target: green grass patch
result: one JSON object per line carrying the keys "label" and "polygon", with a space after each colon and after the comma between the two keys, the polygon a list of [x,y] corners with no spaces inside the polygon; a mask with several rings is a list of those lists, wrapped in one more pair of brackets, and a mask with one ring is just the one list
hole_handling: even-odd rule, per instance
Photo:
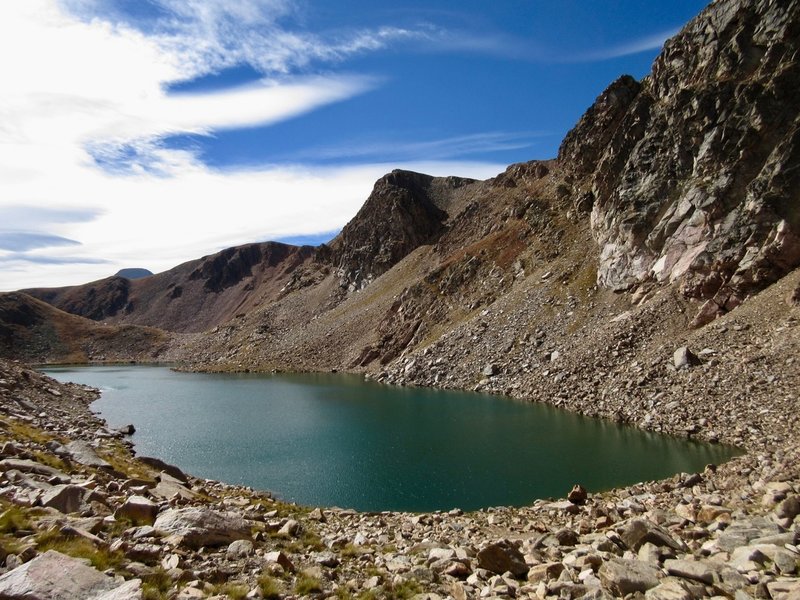
{"label": "green grass patch", "polygon": [[247,585],[241,583],[231,582],[227,582],[215,588],[214,595],[225,595],[231,600],[244,600],[249,592],[249,589]]}
{"label": "green grass patch", "polygon": [[98,548],[90,541],[84,538],[65,535],[55,529],[51,529],[41,533],[36,536],[37,549],[42,552],[49,550],[55,550],[72,557],[88,559],[92,565],[99,570],[116,569],[120,567],[123,561],[123,555],[119,552],[112,552],[106,548]]}
{"label": "green grass patch", "polygon": [[259,576],[257,583],[262,596],[265,600],[274,600],[280,597],[284,592],[284,588],[281,582],[277,579],[267,574],[263,574]]}
{"label": "green grass patch", "polygon": [[300,574],[295,582],[294,589],[295,593],[299,595],[306,595],[312,593],[317,593],[321,592],[323,588],[322,583],[318,578],[305,574]]}
{"label": "green grass patch", "polygon": [[28,512],[24,509],[20,507],[11,505],[0,516],[0,534],[12,534],[18,531],[31,529],[32,525]]}

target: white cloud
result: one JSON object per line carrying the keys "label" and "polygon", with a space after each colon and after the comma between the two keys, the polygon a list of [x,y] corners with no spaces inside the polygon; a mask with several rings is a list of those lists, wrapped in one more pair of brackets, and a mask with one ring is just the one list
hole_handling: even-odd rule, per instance
{"label": "white cloud", "polygon": [[[14,243],[0,253],[0,290],[76,284],[106,276],[123,267],[140,266],[159,271],[222,248],[251,241],[336,230],[353,216],[368,194],[375,179],[399,164],[328,168],[278,167],[221,172],[207,168],[190,152],[165,149],[157,141],[169,133],[206,133],[221,129],[276,122],[358,94],[377,84],[374,80],[350,76],[284,77],[214,94],[166,95],[165,83],[189,78],[218,65],[208,57],[222,52],[234,33],[214,32],[202,46],[202,28],[215,26],[213,15],[191,20],[192,34],[153,32],[124,23],[75,17],[62,11],[54,0],[29,0],[0,3],[0,54],[11,58],[0,61],[0,78],[4,91],[0,98],[0,230]],[[277,51],[276,63],[286,65],[320,53],[354,52],[401,34],[377,31],[361,37],[355,36],[327,48],[312,43],[291,61]],[[502,170],[502,166],[462,162],[405,165],[434,173],[486,177]],[[139,154],[124,177],[98,168],[90,151],[101,158],[119,159],[119,148],[134,147]],[[272,4],[225,1],[224,7],[245,21],[264,22],[266,12],[246,12]],[[195,8],[222,7],[222,2],[194,2]],[[220,59],[223,63],[245,47],[236,45],[230,54]],[[97,3],[82,0],[75,5],[85,10]],[[63,239],[78,241],[81,245],[56,243]],[[194,44],[201,48],[200,54],[185,49]]]}
{"label": "white cloud", "polygon": [[609,60],[638,54],[643,52],[661,49],[666,41],[678,32],[679,28],[672,29],[652,34],[630,41],[621,44],[603,48],[599,48],[588,52],[569,55],[562,58],[562,62],[593,62]]}

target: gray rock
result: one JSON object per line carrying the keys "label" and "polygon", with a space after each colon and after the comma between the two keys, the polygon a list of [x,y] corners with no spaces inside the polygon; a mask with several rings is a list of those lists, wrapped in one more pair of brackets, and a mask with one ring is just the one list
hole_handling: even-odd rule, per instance
{"label": "gray rock", "polygon": [[250,525],[239,514],[232,512],[223,512],[201,507],[189,507],[178,509],[170,509],[163,512],[159,515],[154,524],[155,529],[177,537],[180,543],[189,547],[196,548],[203,546],[223,546],[237,540],[250,538]]}
{"label": "gray rock", "polygon": [[121,584],[116,580],[87,565],[81,560],[70,557],[50,549],[43,554],[20,566],[0,577],[0,598],[26,600],[135,600],[141,599],[140,582],[135,580]]}
{"label": "gray rock", "polygon": [[196,498],[198,494],[187,488],[184,482],[163,471],[158,477],[158,482],[156,486],[150,490],[150,494],[157,498],[165,500],[170,500],[175,497],[187,500],[192,500]]}
{"label": "gray rock", "polygon": [[186,474],[179,468],[154,457],[140,456],[137,460],[160,471],[165,472],[174,478],[184,483],[188,483],[189,480]]}
{"label": "gray rock", "polygon": [[82,465],[87,466],[104,469],[111,469],[111,464],[99,457],[94,449],[86,442],[79,440],[75,440],[66,445],[66,449],[70,458],[74,461]]}
{"label": "gray rock", "polygon": [[664,567],[669,574],[686,579],[697,581],[706,584],[712,584],[714,580],[714,575],[717,569],[708,563],[701,561],[678,559],[670,559],[665,561]]}
{"label": "gray rock", "polygon": [[597,573],[603,587],[616,595],[621,596],[636,592],[644,592],[659,585],[660,570],[640,561],[611,558],[602,565]]}
{"label": "gray rock", "polygon": [[770,597],[774,600],[796,600],[800,599],[800,579],[792,579],[790,580],[780,580],[767,583],[767,587]]}
{"label": "gray rock", "polygon": [[658,525],[647,520],[636,518],[621,524],[617,529],[617,531],[627,547],[634,551],[638,551],[643,544],[648,543],[661,547],[665,546],[679,551],[684,549],[682,545],[676,540],[664,529]]}
{"label": "gray rock", "polygon": [[316,563],[325,567],[334,568],[338,566],[340,562],[338,557],[332,552],[327,551],[325,552],[320,552],[315,554],[313,558]]}
{"label": "gray rock", "polygon": [[700,359],[685,346],[675,349],[673,356],[673,364],[676,369],[687,369],[701,364]]}
{"label": "gray rock", "polygon": [[508,571],[512,573],[515,577],[522,578],[527,575],[529,568],[525,561],[523,556],[517,547],[507,540],[502,540],[498,542],[490,544],[477,553],[477,559],[478,567],[492,572],[498,574],[502,574]]}
{"label": "gray rock", "polygon": [[117,588],[105,592],[93,598],[92,600],[142,600],[143,594],[141,587],[141,580],[137,579],[134,579],[126,582]]}
{"label": "gray rock", "polygon": [[158,505],[143,496],[134,495],[130,497],[116,510],[115,515],[118,518],[122,518],[127,519],[137,524],[145,524],[152,525],[156,519],[158,512]]}
{"label": "gray rock", "polygon": [[32,473],[42,475],[49,477],[67,477],[67,475],[56,469],[32,460],[24,459],[7,458],[0,461],[0,470],[4,471],[17,470],[26,473]]}
{"label": "gray rock", "polygon": [[645,596],[646,600],[693,600],[693,596],[686,588],[683,584],[676,580],[668,577],[657,586],[646,591]]}
{"label": "gray rock", "polygon": [[249,540],[241,539],[243,540],[236,540],[229,545],[226,551],[226,556],[230,559],[236,559],[245,558],[253,554],[254,550],[254,544]]}
{"label": "gray rock", "polygon": [[79,486],[66,484],[68,485],[55,485],[52,489],[44,493],[41,499],[42,505],[48,507],[53,508],[63,513],[69,513],[78,512],[81,508],[87,490]]}

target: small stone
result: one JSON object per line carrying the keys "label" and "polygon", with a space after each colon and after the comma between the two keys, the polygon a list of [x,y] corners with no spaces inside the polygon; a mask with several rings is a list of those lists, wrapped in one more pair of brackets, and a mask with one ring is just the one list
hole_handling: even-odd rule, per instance
{"label": "small stone", "polygon": [[320,552],[314,555],[314,562],[325,567],[332,568],[337,567],[340,563],[339,558],[332,552]]}
{"label": "small stone", "polygon": [[237,540],[228,545],[226,552],[227,559],[236,559],[245,558],[253,554],[254,550],[254,544],[249,540],[242,539],[244,540]]}
{"label": "small stone", "polygon": [[278,534],[284,536],[296,536],[300,530],[300,526],[299,522],[293,519],[290,519],[279,529]]}
{"label": "small stone", "polygon": [[270,563],[279,565],[288,572],[294,572],[295,566],[283,551],[273,551],[265,554],[264,557],[264,561],[269,564]]}
{"label": "small stone", "polygon": [[685,346],[675,349],[673,356],[673,364],[677,370],[690,368],[701,364],[700,359]]}
{"label": "small stone", "polygon": [[574,504],[578,505],[582,505],[586,503],[588,496],[586,489],[580,484],[576,484],[567,495],[567,500]]}

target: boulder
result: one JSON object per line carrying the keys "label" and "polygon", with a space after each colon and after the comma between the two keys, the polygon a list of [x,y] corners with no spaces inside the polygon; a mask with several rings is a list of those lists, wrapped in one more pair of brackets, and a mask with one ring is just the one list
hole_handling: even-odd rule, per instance
{"label": "boulder", "polygon": [[140,580],[132,580],[122,584],[118,581],[85,564],[82,560],[70,557],[53,550],[50,550],[0,577],[0,598],[26,600],[141,600]]}
{"label": "boulder", "polygon": [[516,577],[523,578],[527,576],[529,568],[525,561],[523,556],[517,547],[507,540],[502,540],[498,542],[490,544],[477,553],[477,559],[478,567],[499,574],[510,572]]}
{"label": "boulder", "polygon": [[611,558],[600,567],[598,575],[603,587],[617,596],[624,596],[636,592],[644,592],[659,585],[660,570],[655,567],[640,561]]}
{"label": "boulder", "polygon": [[617,530],[622,540],[628,548],[636,552],[646,543],[650,543],[656,546],[662,547],[666,546],[678,551],[684,550],[682,545],[677,541],[664,529],[658,525],[645,519],[636,518],[628,521],[620,525]]}
{"label": "boulder", "polygon": [[115,517],[120,518],[127,519],[137,524],[145,524],[152,525],[156,519],[159,510],[158,505],[147,498],[137,495],[135,495],[128,498],[115,512]]}
{"label": "boulder", "polygon": [[176,537],[180,544],[193,548],[198,548],[204,546],[223,546],[237,540],[250,538],[250,525],[239,514],[232,512],[223,512],[201,507],[190,507],[166,510],[159,515],[154,524],[155,529]]}
{"label": "boulder", "polygon": [[104,469],[111,469],[111,464],[99,457],[93,448],[85,441],[75,440],[66,445],[66,449],[70,458],[75,462],[82,465],[92,467]]}
{"label": "boulder", "polygon": [[55,509],[63,513],[70,513],[77,512],[81,509],[86,489],[76,485],[57,485],[43,494],[41,501],[43,506]]}
{"label": "boulder", "polygon": [[140,456],[137,460],[160,471],[165,472],[174,478],[184,483],[188,483],[188,476],[179,468],[154,457]]}

